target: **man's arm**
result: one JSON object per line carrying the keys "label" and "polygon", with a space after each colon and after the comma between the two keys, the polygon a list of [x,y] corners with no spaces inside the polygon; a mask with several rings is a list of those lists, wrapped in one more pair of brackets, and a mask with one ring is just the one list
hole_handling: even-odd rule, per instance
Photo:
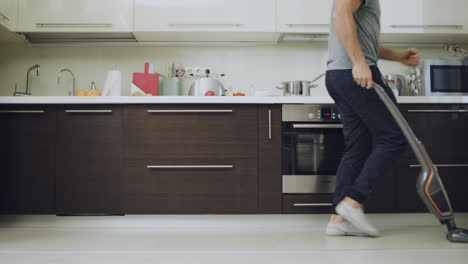
{"label": "man's arm", "polygon": [[354,79],[361,87],[372,88],[373,86],[372,73],[370,69],[358,40],[356,26],[353,15],[358,8],[363,4],[363,0],[338,0],[333,14],[333,22],[337,36],[347,52],[353,64],[353,75]]}
{"label": "man's arm", "polygon": [[387,48],[380,46],[379,49],[379,58],[384,60],[395,61],[399,62],[405,65],[415,67],[419,64],[420,60],[419,52],[415,49],[408,49],[404,51],[397,51]]}

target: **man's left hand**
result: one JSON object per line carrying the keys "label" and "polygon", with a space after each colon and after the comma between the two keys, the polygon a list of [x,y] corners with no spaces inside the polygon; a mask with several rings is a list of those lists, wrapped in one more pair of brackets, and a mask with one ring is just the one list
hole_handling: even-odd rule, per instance
{"label": "man's left hand", "polygon": [[420,59],[419,51],[416,49],[412,48],[411,49],[407,49],[407,50],[402,52],[400,62],[405,65],[408,66],[415,67],[419,65],[421,57]]}

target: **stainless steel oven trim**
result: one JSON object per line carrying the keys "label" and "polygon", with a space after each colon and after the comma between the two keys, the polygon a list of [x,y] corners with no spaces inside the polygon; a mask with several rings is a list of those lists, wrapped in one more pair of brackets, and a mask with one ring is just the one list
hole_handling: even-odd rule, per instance
{"label": "stainless steel oven trim", "polygon": [[307,122],[330,123],[336,123],[341,121],[338,119],[323,119],[317,115],[323,108],[331,108],[337,111],[335,104],[309,104],[305,105],[295,104],[284,104],[282,107],[282,122]]}
{"label": "stainless steel oven trim", "polygon": [[430,72],[431,66],[461,66],[468,65],[468,60],[426,60],[424,61],[423,72],[423,79],[424,95],[427,96],[459,96],[468,95],[465,93],[457,93],[437,92],[432,92],[431,77]]}
{"label": "stainless steel oven trim", "polygon": [[282,178],[283,194],[327,194],[334,193],[336,184],[336,175],[283,175]]}

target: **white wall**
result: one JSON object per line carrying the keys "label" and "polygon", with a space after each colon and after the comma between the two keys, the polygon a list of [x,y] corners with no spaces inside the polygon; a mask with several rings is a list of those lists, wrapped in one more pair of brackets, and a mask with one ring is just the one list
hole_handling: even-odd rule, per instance
{"label": "white wall", "polygon": [[[131,80],[132,72],[142,72],[146,61],[154,63],[157,71],[164,72],[166,64],[172,62],[195,66],[214,66],[215,72],[227,74],[223,82],[226,88],[243,91],[249,93],[255,90],[269,89],[274,90],[275,85],[287,80],[308,80],[325,71],[326,53],[326,44],[315,44],[284,45],[231,47],[134,47],[54,47],[15,45],[0,46],[0,95],[4,96],[12,94],[16,82],[21,91],[25,90],[26,76],[26,69],[35,64],[40,64],[41,70],[39,78],[32,77],[32,89],[33,95],[67,95],[67,90],[71,85],[71,79],[65,75],[59,88],[57,81],[58,72],[64,68],[70,68],[76,75],[78,89],[88,89],[91,82],[95,81],[99,90],[103,87],[107,71],[115,67],[122,71],[124,95],[130,95],[129,84]],[[391,73],[405,73],[407,69],[396,63],[382,62],[380,66],[384,74]],[[442,49],[422,49],[423,58],[438,58],[443,53]],[[323,79],[319,88],[315,90],[315,95],[327,95]],[[184,91],[186,92],[192,80],[185,80]]]}

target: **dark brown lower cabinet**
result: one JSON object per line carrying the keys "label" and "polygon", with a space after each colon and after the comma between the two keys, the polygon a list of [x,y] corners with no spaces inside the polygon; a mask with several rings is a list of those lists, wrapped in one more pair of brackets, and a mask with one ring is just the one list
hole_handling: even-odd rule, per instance
{"label": "dark brown lower cabinet", "polygon": [[259,185],[257,167],[257,105],[157,105],[137,106],[126,106],[125,113],[125,202],[126,212],[130,214],[152,214],[221,213],[254,213],[258,211],[258,191]]}
{"label": "dark brown lower cabinet", "polygon": [[52,107],[41,105],[30,105],[26,106],[12,105],[0,105],[0,112],[0,213],[11,214],[49,214],[54,212],[54,179],[55,141],[55,131],[56,117]]}
{"label": "dark brown lower cabinet", "polygon": [[281,163],[281,144],[282,138],[281,133],[282,111],[281,105],[258,105],[258,166],[259,188],[258,198],[259,206],[259,213],[273,214],[282,212],[282,186]]}
{"label": "dark brown lower cabinet", "polygon": [[122,135],[123,131],[122,120],[122,106],[90,105],[69,105],[58,107],[57,112],[58,120],[57,139],[56,174],[56,213],[60,215],[95,215],[124,214],[122,175]]}
{"label": "dark brown lower cabinet", "polygon": [[[468,182],[468,156],[466,150],[468,146],[468,141],[466,137],[468,129],[468,105],[446,104],[409,104],[401,106],[401,111],[414,131],[416,135],[422,142],[425,146],[434,163],[438,165],[438,170],[446,189],[454,210],[458,212],[468,212],[468,193],[465,188]],[[404,156],[406,158],[399,161],[397,168],[397,186],[396,191],[398,212],[406,213],[411,212],[429,212],[417,194],[416,187],[416,180],[419,175],[420,169],[410,165],[418,165],[415,156],[409,148],[407,152]]]}
{"label": "dark brown lower cabinet", "polygon": [[[460,167],[455,164],[451,165],[439,166],[438,171],[446,190],[451,203],[452,207],[455,212],[468,212],[468,195],[465,187],[468,186],[468,167]],[[420,168],[411,167],[407,164],[406,168],[401,168],[398,184],[398,207],[401,212],[428,212],[428,210],[417,193],[416,188],[416,180],[419,175]]]}

